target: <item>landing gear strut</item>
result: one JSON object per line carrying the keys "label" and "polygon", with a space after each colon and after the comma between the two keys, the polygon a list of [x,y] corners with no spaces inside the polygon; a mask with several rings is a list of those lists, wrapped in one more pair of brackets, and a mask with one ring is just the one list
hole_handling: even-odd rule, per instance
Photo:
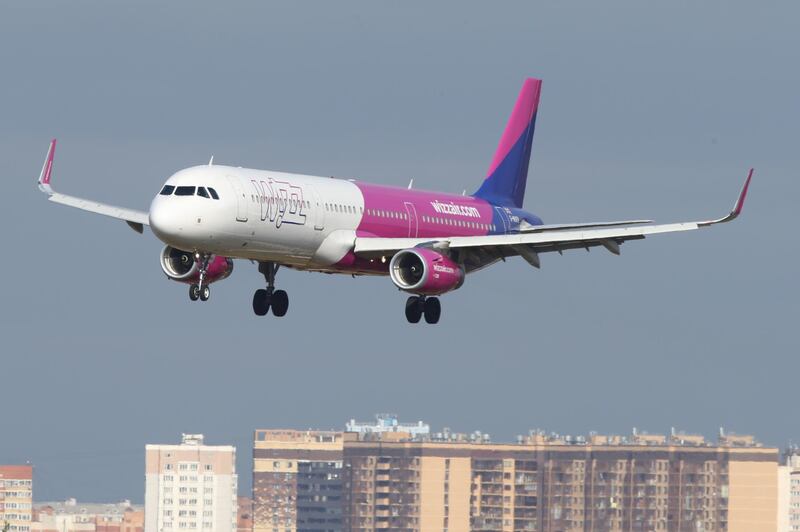
{"label": "landing gear strut", "polygon": [[210,288],[206,282],[206,280],[210,258],[210,254],[204,253],[203,254],[199,253],[195,253],[195,260],[199,266],[199,276],[198,283],[190,285],[189,294],[190,300],[195,301],[199,299],[202,301],[207,301],[210,296]]}
{"label": "landing gear strut", "polygon": [[281,317],[287,313],[289,304],[288,294],[283,290],[274,290],[275,277],[280,265],[271,262],[259,262],[259,272],[264,275],[267,283],[267,288],[256,290],[253,297],[253,309],[255,314],[259,316],[265,316],[271,309],[274,316]]}
{"label": "landing gear strut", "polygon": [[435,324],[439,321],[441,314],[441,305],[438,297],[428,297],[420,295],[421,296],[412,296],[407,299],[405,307],[405,314],[409,323],[418,323],[424,314],[426,323]]}

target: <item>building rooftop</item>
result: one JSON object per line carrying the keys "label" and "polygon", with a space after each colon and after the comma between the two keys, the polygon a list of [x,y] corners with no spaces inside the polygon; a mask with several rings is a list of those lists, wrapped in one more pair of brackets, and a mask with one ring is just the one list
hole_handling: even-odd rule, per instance
{"label": "building rooftop", "polygon": [[235,451],[235,447],[231,445],[208,445],[204,443],[204,434],[189,434],[183,433],[181,436],[181,444],[146,444],[146,450],[158,450],[162,451],[195,449],[205,451]]}
{"label": "building rooftop", "polygon": [[399,430],[387,433],[364,432],[346,433],[346,440],[351,441],[378,441],[482,444],[489,445],[527,445],[603,446],[714,447],[737,448],[759,448],[764,446],[751,435],[735,435],[721,430],[716,442],[709,441],[702,435],[690,434],[672,429],[669,434],[653,434],[633,428],[631,435],[603,434],[592,432],[587,435],[567,435],[544,431],[540,429],[530,430],[527,435],[518,435],[514,442],[492,442],[490,435],[479,431],[468,433],[452,432],[446,428],[440,432],[430,433],[413,433]]}
{"label": "building rooftop", "polygon": [[415,423],[400,423],[396,414],[376,414],[376,422],[359,422],[353,419],[346,423],[345,428],[345,432],[355,432],[363,434],[375,433],[402,432],[417,436],[422,436],[430,434],[430,426],[422,421]]}
{"label": "building rooftop", "polygon": [[[259,429],[254,432],[255,446],[270,446],[274,444],[324,444],[359,441],[453,443],[478,444],[493,444],[491,436],[479,430],[467,433],[453,432],[447,427],[432,433],[428,424],[421,421],[414,423],[400,423],[396,414],[376,414],[376,422],[359,422],[353,419],[346,423],[344,431],[322,430]],[[735,434],[720,428],[716,442],[709,441],[702,435],[676,430],[673,426],[667,434],[654,434],[633,428],[629,435],[590,433],[586,435],[566,435],[537,429],[529,430],[526,435],[518,435],[513,442],[497,443],[501,445],[631,446],[759,448],[764,446],[752,436]]]}
{"label": "building rooftop", "polygon": [[0,478],[15,479],[25,479],[32,480],[32,465],[0,465]]}
{"label": "building rooftop", "polygon": [[34,509],[40,512],[47,513],[51,510],[54,515],[99,515],[103,516],[114,515],[121,515],[128,511],[143,511],[145,506],[133,504],[128,500],[126,500],[115,503],[106,503],[78,502],[75,498],[70,498],[65,501],[47,502],[37,502],[33,504]]}

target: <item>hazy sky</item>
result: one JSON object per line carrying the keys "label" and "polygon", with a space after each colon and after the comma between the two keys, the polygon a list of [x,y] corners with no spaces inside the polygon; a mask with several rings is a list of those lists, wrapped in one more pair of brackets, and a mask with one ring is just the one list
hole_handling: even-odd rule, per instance
{"label": "hazy sky", "polygon": [[[0,462],[35,464],[35,499],[144,500],[144,444],[177,442],[181,432],[204,432],[208,442],[237,445],[241,493],[250,494],[251,432],[256,428],[341,428],[346,420],[384,411],[458,431],[482,430],[503,441],[536,427],[566,433],[688,430],[713,437],[721,425],[779,446],[800,438],[796,416],[798,361],[798,226],[800,110],[800,6],[795,2],[521,2],[517,3],[297,2],[276,7],[263,2],[210,3],[4,2],[0,10],[0,169],[4,186],[0,216],[5,252],[2,260]],[[148,231],[138,236],[123,223],[49,203],[34,186],[50,137],[59,137],[53,185],[64,192],[145,210],[167,176],[181,168],[214,159],[220,163],[360,179],[458,192],[479,186],[524,77],[544,79],[525,206],[549,223],[645,218],[666,222],[721,216],[729,210],[749,166],[757,169],[742,219],[708,230],[625,243],[620,258],[598,249],[543,256],[541,272],[517,258],[469,277],[463,288],[443,298],[443,319],[437,327],[406,324],[402,295],[387,278],[362,279],[282,270],[277,281],[292,297],[287,318],[257,318],[251,311],[252,292],[264,282],[253,264],[238,261],[233,277],[214,286],[209,304],[189,303],[186,286],[166,280],[156,260],[162,244]]]}

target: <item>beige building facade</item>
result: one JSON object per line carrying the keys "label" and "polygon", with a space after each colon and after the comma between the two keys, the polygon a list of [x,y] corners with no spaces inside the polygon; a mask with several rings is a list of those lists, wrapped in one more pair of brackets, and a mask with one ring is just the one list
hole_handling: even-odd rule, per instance
{"label": "beige building facade", "polygon": [[[778,523],[778,449],[762,447],[749,437],[721,435],[718,443],[710,444],[701,436],[673,434],[669,436],[638,434],[626,437],[593,435],[579,440],[533,434],[513,444],[495,444],[474,435],[450,435],[421,438],[399,432],[377,433],[349,433],[310,431],[256,431],[254,450],[254,530],[259,532],[292,531],[372,531],[377,530],[538,532],[727,531],[744,532],[777,530]],[[328,487],[299,472],[313,462],[327,472]],[[308,518],[326,516],[340,516],[333,520]],[[319,501],[317,506],[308,506],[307,500]]]}
{"label": "beige building facade", "polygon": [[32,499],[32,478],[33,468],[29,465],[0,465],[0,530],[7,526],[10,532],[28,532],[31,526],[33,506]]}
{"label": "beige building facade", "polygon": [[396,442],[345,439],[344,451],[345,490],[345,530],[453,530],[566,532],[571,531],[767,531],[777,529],[777,450],[754,447],[677,445],[673,442],[651,443],[611,443],[606,439],[579,445],[533,437],[521,444],[498,444],[447,442]]}
{"label": "beige building facade", "polygon": [[337,532],[342,530],[342,476],[343,432],[331,431],[256,430],[254,436],[253,463],[253,503],[252,524],[254,532],[279,532],[314,531]]}
{"label": "beige building facade", "polygon": [[237,489],[238,479],[235,468],[236,450],[231,446],[206,446],[202,435],[184,434],[180,445],[146,445],[145,532],[234,532],[237,527]]}

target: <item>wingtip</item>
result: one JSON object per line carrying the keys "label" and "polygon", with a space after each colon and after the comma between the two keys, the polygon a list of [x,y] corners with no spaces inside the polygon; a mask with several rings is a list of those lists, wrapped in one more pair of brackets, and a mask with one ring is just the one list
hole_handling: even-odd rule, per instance
{"label": "wingtip", "polygon": [[52,194],[52,190],[50,186],[55,152],[57,142],[57,138],[53,138],[50,143],[46,157],[38,181],[39,188],[43,191],[49,194]]}
{"label": "wingtip", "polygon": [[721,218],[697,223],[699,227],[706,227],[717,224],[731,221],[737,218],[741,214],[746,198],[754,171],[753,167],[748,171],[748,175],[741,189],[733,208],[728,215]]}
{"label": "wingtip", "polygon": [[737,216],[741,213],[745,202],[751,180],[754,172],[754,168],[751,168],[748,173],[747,177],[743,185],[734,208],[731,213],[732,215]]}

